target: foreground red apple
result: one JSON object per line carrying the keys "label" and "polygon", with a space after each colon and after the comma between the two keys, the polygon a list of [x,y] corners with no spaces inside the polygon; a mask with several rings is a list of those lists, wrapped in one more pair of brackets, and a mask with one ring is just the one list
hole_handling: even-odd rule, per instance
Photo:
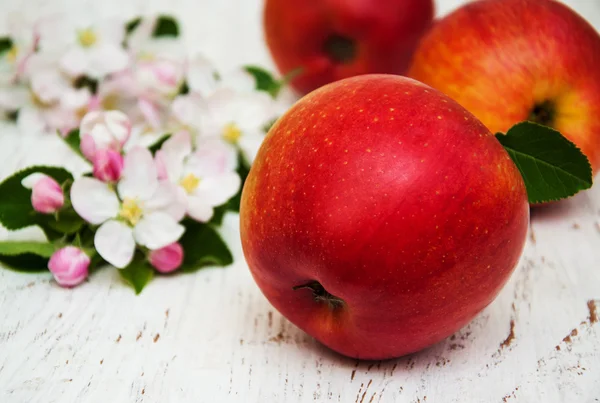
{"label": "foreground red apple", "polygon": [[580,148],[589,159],[595,172],[600,169],[600,36],[582,17],[558,1],[539,0],[483,0],[467,4],[438,22],[423,39],[416,53],[409,75],[414,78],[438,89],[450,96],[474,114],[493,132],[504,132],[517,122],[530,120],[555,128]]}
{"label": "foreground red apple", "polygon": [[434,344],[461,328],[494,299],[511,274],[521,254],[526,235],[529,213],[526,191],[520,173],[495,137],[470,113],[443,94],[411,79],[388,75],[366,75],[332,83],[299,100],[270,130],[246,180],[241,203],[241,234],[244,253],[254,279],[270,302],[288,319],[327,346],[347,356],[365,359],[383,359],[404,355]]}
{"label": "foreground red apple", "polygon": [[287,74],[301,67],[302,71],[292,82],[292,86],[302,94],[339,79],[366,73],[405,73],[418,40],[431,23],[434,9],[433,0],[266,0],[264,12],[264,28],[266,40],[274,60],[281,72]]}

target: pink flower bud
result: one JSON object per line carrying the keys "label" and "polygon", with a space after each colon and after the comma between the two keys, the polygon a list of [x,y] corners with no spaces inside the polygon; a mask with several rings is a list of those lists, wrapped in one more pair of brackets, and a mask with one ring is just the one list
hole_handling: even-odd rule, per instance
{"label": "pink flower bud", "polygon": [[64,203],[64,195],[61,186],[52,178],[47,176],[43,176],[33,184],[32,190],[31,201],[33,207],[35,211],[46,214],[54,213],[62,207]]}
{"label": "pink flower bud", "polygon": [[77,285],[84,281],[87,278],[90,259],[83,250],[73,246],[67,246],[55,252],[51,257],[48,264],[49,269],[58,284],[64,287],[72,287]]}
{"label": "pink flower bud", "polygon": [[123,169],[124,162],[123,157],[119,152],[108,149],[102,149],[96,151],[93,161],[93,175],[98,179],[105,182],[115,182],[119,180]]}
{"label": "pink flower bud", "polygon": [[181,244],[176,242],[159,249],[151,251],[149,258],[151,265],[156,268],[156,270],[162,273],[169,273],[174,271],[180,267],[183,261],[184,252]]}

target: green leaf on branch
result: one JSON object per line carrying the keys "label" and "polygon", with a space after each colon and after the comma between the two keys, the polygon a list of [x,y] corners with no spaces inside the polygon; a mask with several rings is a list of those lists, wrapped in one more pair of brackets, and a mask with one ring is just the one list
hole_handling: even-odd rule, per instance
{"label": "green leaf on branch", "polygon": [[140,17],[138,17],[127,22],[125,26],[126,32],[127,35],[131,34],[140,24],[142,20]]}
{"label": "green leaf on branch", "polygon": [[0,255],[5,256],[15,256],[29,253],[46,258],[50,258],[57,248],[53,244],[45,242],[21,241],[2,241],[0,244]]}
{"label": "green leaf on branch", "polygon": [[592,186],[592,168],[587,158],[576,145],[571,142],[554,129],[531,122],[522,122],[510,128],[506,134],[498,133],[496,137],[504,147],[520,171],[525,183],[530,203],[534,204],[557,200],[569,197]]}
{"label": "green leaf on branch", "polygon": [[11,38],[7,37],[0,37],[0,55],[1,55],[11,50],[13,46],[13,42]]}
{"label": "green leaf on branch", "polygon": [[171,134],[166,134],[161,137],[154,143],[148,147],[148,148],[153,155],[161,148],[165,141],[167,141],[171,136]]}
{"label": "green leaf on branch", "polygon": [[26,227],[39,224],[47,219],[44,215],[36,212],[33,208],[31,202],[31,190],[24,187],[21,183],[22,180],[33,173],[40,173],[45,174],[53,178],[60,184],[73,180],[73,176],[65,169],[56,167],[40,166],[34,166],[18,172],[3,181],[0,185],[0,224],[4,225],[8,230],[15,230]]}
{"label": "green leaf on branch", "polygon": [[18,241],[2,241],[0,244],[0,262],[8,267],[18,271],[43,271],[47,270],[48,261],[51,256],[55,252],[56,248],[53,244],[44,242]]}
{"label": "green leaf on branch", "polygon": [[179,27],[177,21],[171,16],[162,15],[158,17],[154,30],[152,34],[153,37],[175,37],[179,36]]}
{"label": "green leaf on branch", "polygon": [[136,253],[136,254],[133,260],[126,268],[118,270],[122,278],[135,290],[136,294],[139,294],[152,279],[154,275],[154,270],[149,263],[141,253]]}
{"label": "green leaf on branch", "polygon": [[45,216],[48,219],[45,221],[40,221],[39,225],[44,226],[46,225],[55,231],[62,234],[74,234],[80,230],[84,226],[85,222],[75,211],[70,209],[65,209],[67,210],[57,212],[56,216],[49,215]]}
{"label": "green leaf on branch", "polygon": [[179,241],[185,251],[183,263],[181,269],[184,272],[193,272],[205,266],[225,266],[230,265],[233,261],[233,257],[226,244],[216,230],[210,224],[201,223],[189,219],[183,222],[186,229],[185,233]]}
{"label": "green leaf on branch", "polygon": [[245,70],[253,76],[256,82],[256,90],[264,91],[268,93],[274,98],[277,96],[282,86],[282,82],[276,80],[270,72],[260,67],[256,66],[245,66]]}

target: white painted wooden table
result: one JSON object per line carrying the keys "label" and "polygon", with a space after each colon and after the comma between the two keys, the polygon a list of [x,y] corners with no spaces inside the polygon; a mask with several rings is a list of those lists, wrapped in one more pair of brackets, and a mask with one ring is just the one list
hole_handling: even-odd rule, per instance
{"label": "white painted wooden table", "polygon": [[[101,270],[85,284],[73,290],[60,289],[47,274],[26,275],[0,269],[0,403],[43,402],[302,402],[306,401],[371,402],[600,402],[600,323],[594,323],[593,306],[600,308],[600,185],[568,201],[533,213],[532,231],[519,267],[496,301],[462,331],[426,351],[404,358],[383,362],[357,362],[332,353],[282,318],[267,302],[251,278],[240,249],[237,216],[228,216],[223,233],[232,245],[237,262],[227,269],[205,269],[195,274],[156,279],[139,297],[122,284],[114,268]],[[118,13],[128,17],[144,12],[170,11],[182,19],[190,48],[201,50],[223,68],[251,62],[273,67],[261,37],[260,0],[120,0],[86,1],[2,0],[0,12],[26,7],[33,16],[59,11],[102,16]],[[11,126],[0,126],[0,178],[33,163],[60,163],[70,152],[53,139],[36,140],[20,138]],[[573,0],[569,3],[600,29],[600,2],[596,0]],[[438,14],[443,14],[463,1],[438,2]],[[76,171],[83,167],[68,159],[68,167]],[[0,239],[10,236],[0,229]]]}

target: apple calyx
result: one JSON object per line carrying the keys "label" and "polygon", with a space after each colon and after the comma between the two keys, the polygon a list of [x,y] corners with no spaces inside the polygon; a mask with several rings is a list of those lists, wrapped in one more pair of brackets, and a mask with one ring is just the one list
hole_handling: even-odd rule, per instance
{"label": "apple calyx", "polygon": [[331,294],[317,281],[312,281],[308,283],[292,287],[292,290],[307,289],[312,290],[313,296],[315,301],[321,303],[327,303],[330,309],[335,310],[343,307],[345,303],[342,299]]}
{"label": "apple calyx", "polygon": [[542,125],[552,127],[555,119],[556,109],[555,103],[549,100],[544,101],[535,104],[530,113],[528,120]]}
{"label": "apple calyx", "polygon": [[325,41],[323,45],[323,50],[328,57],[334,62],[343,64],[352,62],[355,59],[357,51],[356,41],[346,36],[335,34],[331,34]]}

